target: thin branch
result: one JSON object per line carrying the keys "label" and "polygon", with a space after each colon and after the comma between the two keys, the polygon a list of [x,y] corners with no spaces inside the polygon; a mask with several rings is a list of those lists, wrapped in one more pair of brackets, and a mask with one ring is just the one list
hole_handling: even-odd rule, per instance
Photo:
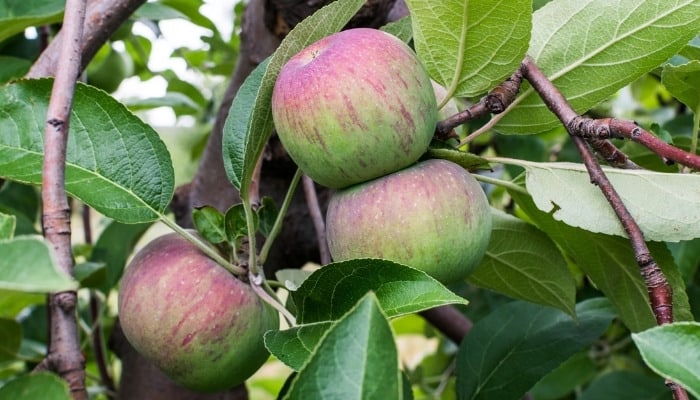
{"label": "thin branch", "polygon": [[302,176],[303,182],[303,186],[310,215],[312,219],[316,233],[319,249],[320,260],[322,265],[325,265],[331,262],[331,258],[326,239],[325,225],[314,182],[307,175]]}
{"label": "thin branch", "polygon": [[[582,137],[584,135],[580,129],[584,124],[578,123],[582,120],[576,113],[556,87],[544,75],[531,58],[527,57],[522,64],[523,75],[529,81],[548,107],[563,123],[582,156],[585,165],[589,173],[592,183],[598,186],[617,216],[628,236],[638,265],[648,291],[650,303],[658,325],[669,323],[673,322],[672,303],[672,288],[648,249],[642,232],[637,223],[627,209],[619,195],[605,174]],[[669,383],[677,400],[687,398],[685,390],[673,383]],[[590,124],[597,129],[605,129],[605,126],[615,126],[610,130],[618,132],[629,129],[629,125],[625,124],[617,125],[602,125]],[[639,137],[641,129],[635,126],[630,132]]]}
{"label": "thin branch", "polygon": [[453,129],[471,120],[482,117],[491,113],[496,114],[502,113],[514,100],[518,93],[522,82],[522,74],[519,69],[505,81],[497,86],[476,104],[465,110],[438,123],[436,129],[436,137],[440,139],[446,138]]}
{"label": "thin branch", "polygon": [[[82,31],[80,66],[79,71],[83,70],[100,48],[128,17],[147,0],[91,0],[87,8]],[[65,37],[72,38],[65,30],[65,25],[35,62],[26,76],[28,78],[37,78],[56,75],[58,63],[61,57],[61,49]]]}
{"label": "thin branch", "polygon": [[673,161],[700,171],[700,156],[682,150],[667,143],[640,127],[632,121],[621,120],[613,118],[597,119],[592,119],[580,116],[576,116],[567,122],[567,130],[586,139],[605,139],[612,138],[629,139],[646,147],[661,157],[667,162]]}
{"label": "thin branch", "polygon": [[[92,323],[90,331],[91,340],[100,379],[106,390],[106,396],[110,399],[115,399],[116,388],[108,367],[103,334],[103,328],[101,320],[101,301],[94,288],[90,292],[89,302],[90,308],[90,316]],[[82,217],[84,240],[86,244],[93,244],[91,221],[91,211],[89,206],[83,204],[82,209]]]}
{"label": "thin branch", "polygon": [[456,344],[460,344],[463,339],[473,327],[473,323],[455,307],[450,305],[446,305],[423,311],[420,314],[422,317]]}
{"label": "thin branch", "polygon": [[[46,119],[42,176],[42,225],[45,237],[52,246],[58,268],[69,275],[73,274],[73,261],[71,247],[70,209],[65,189],[65,165],[70,116],[76,80],[80,70],[81,54],[81,41],[85,16],[86,0],[67,0],[62,31],[69,40],[65,40],[61,46],[56,75],[48,107]],[[50,327],[50,342],[46,360],[48,368],[55,372],[67,381],[74,399],[87,399],[85,380],[84,358],[80,350],[76,310],[77,302],[77,291],[69,291],[51,294],[49,299]]]}

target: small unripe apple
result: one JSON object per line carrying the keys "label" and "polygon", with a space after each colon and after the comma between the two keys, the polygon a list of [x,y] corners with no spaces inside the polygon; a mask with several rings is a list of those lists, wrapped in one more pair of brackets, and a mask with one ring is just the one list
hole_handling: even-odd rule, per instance
{"label": "small unripe apple", "polygon": [[257,296],[248,284],[235,277],[178,234],[172,233],[155,239],[138,252],[126,269],[119,292],[119,314],[121,326],[127,339],[135,349],[177,383],[192,390],[210,392],[223,390],[242,383],[261,367],[269,355],[263,343],[263,334],[268,330],[277,329],[279,324],[278,314]]}
{"label": "small unripe apple", "polygon": [[443,283],[448,284],[464,279],[477,265],[485,253],[491,235],[492,219],[487,198],[477,181],[459,165],[445,160],[427,160],[392,174],[342,190],[332,195],[327,212],[327,238],[331,255],[336,262],[356,258],[380,258],[398,262],[425,272]]}
{"label": "small unripe apple", "polygon": [[289,155],[306,174],[320,184],[333,188],[342,188],[394,172],[415,162],[427,149],[433,135],[437,119],[437,109],[431,81],[423,65],[410,48],[396,37],[376,29],[356,28],[334,34],[312,44],[290,59],[282,68],[277,78],[272,95],[272,112],[276,130]]}

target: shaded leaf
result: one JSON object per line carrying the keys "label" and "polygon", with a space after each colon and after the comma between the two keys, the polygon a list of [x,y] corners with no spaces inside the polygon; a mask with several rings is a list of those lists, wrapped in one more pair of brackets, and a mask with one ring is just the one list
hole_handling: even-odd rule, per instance
{"label": "shaded leaf", "polygon": [[450,96],[474,96],[485,92],[499,84],[519,67],[527,49],[530,37],[532,0],[489,1],[469,0],[444,0],[440,1],[422,0],[406,0],[410,11],[416,52],[427,67],[431,78],[447,88]]}
{"label": "shaded leaf", "polygon": [[0,363],[10,361],[16,359],[22,340],[22,329],[19,323],[12,319],[0,318]]}
{"label": "shaded leaf", "polygon": [[[518,205],[537,226],[559,245],[568,258],[584,271],[594,284],[613,304],[623,322],[631,331],[639,331],[657,325],[649,304],[648,293],[628,240],[621,237],[593,233],[579,228],[575,228],[555,220],[548,214],[538,210],[529,196],[511,191],[510,195],[514,197]],[[648,247],[673,289],[674,320],[693,320],[683,280],[667,248],[662,243],[648,242]]]}
{"label": "shaded leaf", "polygon": [[361,299],[355,307],[332,327],[318,345],[308,362],[303,366],[293,381],[284,399],[337,399],[342,398],[365,399],[401,399],[402,385],[398,362],[398,354],[391,329],[374,295],[368,294]]}
{"label": "shaded leaf", "polygon": [[[101,90],[80,83],[76,88],[71,117],[67,153],[65,190],[104,215],[122,222],[133,223],[151,221],[163,217],[173,193],[174,179],[172,165],[168,151],[156,132],[114,99]],[[44,125],[52,81],[47,79],[21,81],[0,88],[0,100],[6,112],[0,115],[0,175],[9,179],[32,184],[40,184],[42,174]]]}
{"label": "shaded leaf", "polygon": [[[664,173],[641,170],[627,170],[604,168],[605,173],[648,240],[665,241],[677,241],[700,237],[700,188],[700,176],[693,174]],[[595,232],[627,237],[617,217],[598,187],[590,183],[590,178],[583,164],[565,163],[547,163],[517,162],[526,169],[526,186],[539,210],[552,214],[554,218],[576,227]]]}
{"label": "shaded leaf", "polygon": [[575,355],[570,358],[544,377],[534,386],[527,392],[534,398],[541,400],[556,400],[564,398],[593,379],[599,373],[598,368],[588,351],[584,351]]}
{"label": "shaded leaf", "polygon": [[223,150],[224,164],[228,178],[240,192],[243,199],[247,199],[249,192],[249,186],[255,166],[273,129],[271,106],[272,92],[278,73],[287,60],[307,46],[328,35],[338,31],[346,24],[363,4],[364,0],[340,0],[325,6],[299,23],[285,38],[272,56],[259,65],[246,79],[234,99],[223,129]]}
{"label": "shaded leaf", "polygon": [[0,83],[5,83],[11,80],[20,78],[28,72],[31,66],[31,61],[22,58],[0,55]]}
{"label": "shaded leaf", "polygon": [[21,236],[11,240],[0,240],[0,281],[0,289],[4,289],[31,292],[55,292],[76,289],[78,284],[69,277],[57,270],[48,246],[40,236]]}
{"label": "shaded leaf", "polygon": [[192,211],[192,219],[196,229],[201,234],[203,238],[210,242],[215,244],[224,242],[227,240],[226,229],[224,223],[224,215],[214,207],[210,206],[203,206]]}
{"label": "shaded leaf", "polygon": [[55,374],[47,372],[39,372],[33,374],[24,376],[10,381],[0,388],[0,398],[18,400],[33,400],[37,399],[48,400],[72,400],[67,383]]}
{"label": "shaded leaf", "polygon": [[73,272],[74,279],[79,282],[81,288],[99,288],[104,286],[107,278],[107,268],[104,263],[90,262],[86,262],[75,265]]}
{"label": "shaded leaf", "polygon": [[116,285],[122,276],[127,259],[132,252],[136,244],[143,234],[151,225],[150,223],[134,224],[124,224],[113,220],[104,230],[100,235],[95,244],[90,257],[90,261],[102,263],[106,264],[106,277],[104,283],[99,289],[106,294]]}
{"label": "shaded leaf", "polygon": [[621,370],[623,371],[612,371],[603,375],[599,378],[593,381],[582,393],[578,400],[664,400],[670,397],[669,389],[664,384],[663,379],[635,372]]}
{"label": "shaded leaf", "polygon": [[381,27],[381,30],[386,32],[398,38],[405,43],[409,43],[413,38],[412,26],[410,14],[395,21],[391,22]]}
{"label": "shaded leaf", "polygon": [[561,311],[528,303],[515,301],[500,307],[483,319],[477,322],[462,342],[457,358],[457,391],[459,399],[488,399],[513,400],[522,398],[523,394],[544,376],[570,357],[591,344],[607,329],[615,315],[608,301],[602,297],[579,303],[576,308],[576,321]]}
{"label": "shaded leaf", "polygon": [[574,316],[576,288],[574,279],[568,268],[566,261],[554,243],[542,232],[535,227],[519,219],[500,212],[494,212],[492,236],[485,257],[477,268],[468,278],[469,283],[504,294],[511,297],[554,307]]}
{"label": "shaded leaf", "polygon": [[8,215],[6,214],[0,213],[0,240],[5,239],[11,239],[14,235],[16,223],[16,217],[12,215]]}
{"label": "shaded leaf", "polygon": [[326,265],[313,273],[297,290],[291,293],[298,310],[297,319],[300,323],[335,320],[339,318],[349,310],[369,291],[373,291],[376,295],[384,313],[390,318],[448,304],[467,304],[466,300],[456,295],[437,281],[423,272],[387,260],[371,259],[356,259]]}
{"label": "shaded leaf", "polygon": [[677,66],[669,65],[664,66],[661,77],[663,85],[670,91],[672,95],[683,103],[696,113],[700,113],[700,61],[694,60],[685,64]]}
{"label": "shaded leaf", "polygon": [[[582,113],[615,93],[621,88],[660,65],[682,49],[691,38],[697,34],[700,21],[700,0],[584,0],[580,1],[554,0],[532,14],[532,36],[528,52],[545,74],[558,88],[578,113]],[[551,114],[539,97],[529,85],[524,85],[515,101],[494,129],[502,132],[531,134],[545,131],[559,124],[555,116]]]}
{"label": "shaded leaf", "polygon": [[632,338],[637,346],[644,360],[649,367],[660,375],[670,379],[683,386],[696,397],[700,399],[700,322],[676,322],[655,327],[642,332],[632,334]]}

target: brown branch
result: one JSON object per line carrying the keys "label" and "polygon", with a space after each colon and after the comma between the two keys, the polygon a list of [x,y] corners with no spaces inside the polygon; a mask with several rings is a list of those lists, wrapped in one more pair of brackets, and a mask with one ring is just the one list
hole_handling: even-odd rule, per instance
{"label": "brown branch", "polygon": [[[91,0],[87,7],[82,36],[80,72],[84,69],[100,48],[128,17],[147,0]],[[51,43],[35,62],[26,76],[28,78],[37,78],[56,75],[56,70],[60,57],[62,44],[66,35],[64,26]]]}
{"label": "brown branch", "polygon": [[[529,81],[548,107],[563,123],[582,156],[585,165],[589,173],[592,183],[598,186],[617,216],[629,238],[635,258],[647,288],[650,303],[658,325],[669,323],[673,322],[672,303],[672,289],[666,278],[651,254],[644,239],[643,233],[634,219],[627,209],[619,195],[605,174],[583,139],[585,135],[590,134],[592,130],[581,130],[580,118],[555,86],[545,76],[529,56],[522,63],[523,76]],[[679,400],[688,397],[684,389],[670,382],[675,398]],[[637,127],[634,132],[642,130]],[[623,130],[629,127],[625,124]]]}
{"label": "brown branch", "polygon": [[454,128],[471,120],[482,117],[489,114],[497,114],[503,112],[515,99],[519,91],[523,76],[521,71],[517,70],[508,79],[497,86],[476,104],[467,109],[444,120],[438,122],[435,135],[438,139],[446,139]]}
{"label": "brown branch", "polygon": [[667,143],[640,127],[632,121],[621,120],[613,118],[594,119],[578,116],[569,121],[569,125],[566,129],[571,129],[575,134],[588,140],[613,138],[628,139],[638,143],[648,148],[656,154],[663,158],[665,162],[673,161],[700,171],[700,156],[682,150]]}
{"label": "brown branch", "polygon": [[317,237],[321,264],[325,265],[331,262],[331,258],[326,239],[325,225],[320,205],[313,180],[306,175],[302,176],[304,191],[311,218],[312,218]]}
{"label": "brown branch", "polygon": [[455,307],[450,305],[446,305],[422,311],[420,314],[423,318],[440,331],[448,338],[456,344],[460,344],[463,339],[473,327],[473,323]]}
{"label": "brown branch", "polygon": [[[105,350],[101,319],[100,300],[96,292],[93,288],[90,292],[89,302],[90,310],[90,316],[92,324],[91,331],[91,340],[100,379],[106,390],[106,395],[108,399],[116,399],[116,387],[108,368]],[[91,221],[91,211],[89,206],[83,204],[82,211],[82,225],[84,236],[84,240],[86,244],[93,244]]]}
{"label": "brown branch", "polygon": [[[80,71],[81,49],[81,40],[85,15],[86,0],[69,0],[66,4],[63,25],[64,34],[68,38],[61,47],[55,79],[48,107],[46,119],[42,176],[42,226],[45,237],[52,247],[58,268],[68,275],[73,275],[73,261],[71,247],[70,209],[65,189],[65,164],[71,107],[77,77]],[[77,301],[77,291],[69,291],[51,294],[49,298],[50,328],[50,341],[46,360],[47,367],[67,381],[74,399],[88,399],[85,383],[84,359],[80,349],[76,311]]]}

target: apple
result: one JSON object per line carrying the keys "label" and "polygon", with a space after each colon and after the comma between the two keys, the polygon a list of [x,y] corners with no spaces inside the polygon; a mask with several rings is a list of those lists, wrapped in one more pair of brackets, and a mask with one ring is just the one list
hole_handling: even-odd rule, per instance
{"label": "apple", "polygon": [[379,258],[394,261],[423,271],[443,283],[448,284],[464,279],[477,265],[484,255],[490,238],[492,223],[490,207],[485,194],[474,177],[457,164],[444,160],[427,160],[392,174],[336,192],[331,197],[326,215],[327,240],[332,258],[337,261],[359,258]]}
{"label": "apple", "polygon": [[248,284],[235,277],[178,234],[173,233],[156,238],[136,254],[126,270],[122,280],[118,299],[120,322],[126,338],[135,349],[177,383],[191,390],[211,392],[223,390],[242,383],[261,367],[269,355],[263,343],[263,335],[266,331],[280,327],[277,313],[257,296]]}
{"label": "apple", "polygon": [[330,35],[312,44],[288,60],[279,73],[272,93],[272,115],[279,138],[290,156],[304,173],[320,184],[332,188],[342,188],[394,172],[413,163],[426,151],[433,136],[437,119],[437,106],[430,79],[423,65],[410,48],[396,37],[376,29],[356,28]]}

